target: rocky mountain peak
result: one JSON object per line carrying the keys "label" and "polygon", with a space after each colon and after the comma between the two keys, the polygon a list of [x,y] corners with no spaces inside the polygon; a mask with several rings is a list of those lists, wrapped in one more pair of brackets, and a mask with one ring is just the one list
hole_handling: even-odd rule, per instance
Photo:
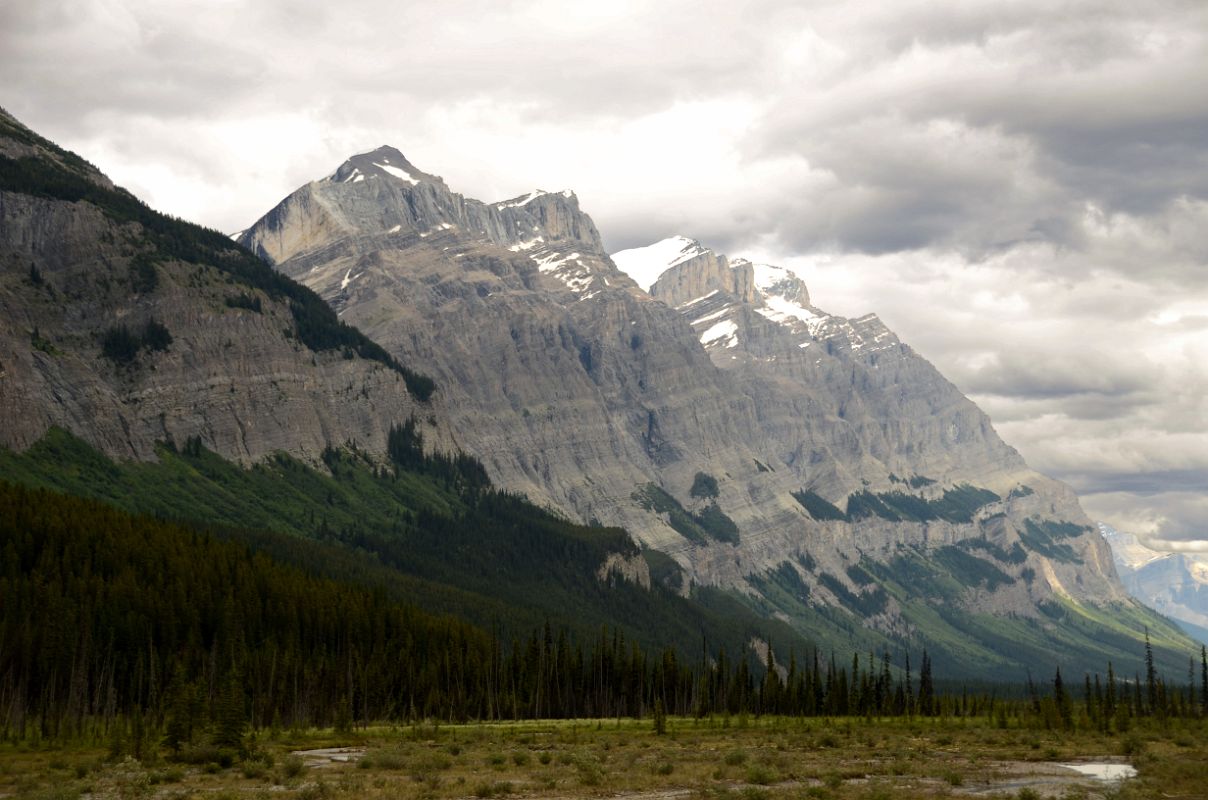
{"label": "rocky mountain peak", "polygon": [[[299,188],[248,229],[237,235],[237,240],[274,264],[315,251],[372,252],[385,244],[388,250],[407,246],[412,238],[451,237],[499,245],[532,255],[557,243],[568,253],[593,255],[602,261],[607,257],[593,221],[581,210],[574,191],[548,192],[540,190],[489,205],[452,191],[440,177],[417,169],[396,147],[385,146],[350,157],[332,175]],[[387,242],[370,241],[385,236]]]}
{"label": "rocky mountain peak", "polygon": [[675,235],[647,246],[623,250],[612,254],[612,259],[618,268],[627,274],[642,288],[649,292],[662,274],[674,266],[713,253],[699,242],[681,235]]}
{"label": "rocky mountain peak", "polygon": [[735,269],[750,267],[754,284],[762,294],[781,298],[806,309],[812,305],[806,284],[796,273],[786,268],[765,264],[755,264],[745,259],[738,258],[731,262]]}
{"label": "rocky mountain peak", "polygon": [[371,151],[351,156],[331,175],[323,180],[334,183],[355,183],[376,178],[400,181],[411,186],[415,186],[424,181],[438,183],[444,183],[440,177],[423,172],[416,167],[396,148],[386,144]]}

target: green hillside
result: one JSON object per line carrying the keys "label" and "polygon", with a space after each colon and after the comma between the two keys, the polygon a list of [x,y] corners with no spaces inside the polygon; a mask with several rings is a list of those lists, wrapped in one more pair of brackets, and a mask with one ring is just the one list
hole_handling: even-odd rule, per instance
{"label": "green hillside", "polygon": [[374,464],[356,451],[327,451],[325,472],[283,455],[246,470],[191,442],[179,448],[162,447],[159,462],[114,462],[65,431],[54,429],[24,454],[0,450],[0,480],[103,501],[128,512],[218,526],[280,560],[304,566],[323,575],[382,588],[392,596],[435,612],[454,614],[507,635],[524,635],[547,622],[589,641],[604,625],[652,651],[670,645],[686,656],[698,657],[702,647],[740,652],[753,637],[775,640],[779,649],[807,652],[807,640],[778,621],[765,619],[722,592],[704,592],[707,604],[680,597],[659,581],[648,590],[616,577],[596,574],[610,553],[638,559],[643,555],[624,530],[570,524],[518,497],[491,489],[474,461],[394,452],[408,466]]}

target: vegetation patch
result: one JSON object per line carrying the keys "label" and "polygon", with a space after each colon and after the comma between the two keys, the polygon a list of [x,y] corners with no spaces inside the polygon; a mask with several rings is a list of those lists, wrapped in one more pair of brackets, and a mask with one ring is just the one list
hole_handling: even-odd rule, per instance
{"label": "vegetation patch", "polygon": [[[197,523],[281,561],[336,580],[356,581],[435,612],[455,615],[507,635],[525,635],[549,622],[591,641],[604,628],[616,629],[630,642],[655,649],[672,644],[683,653],[698,653],[702,634],[733,651],[753,636],[773,636],[784,646],[805,640],[781,623],[767,620],[730,598],[703,592],[709,603],[682,597],[659,583],[650,591],[626,582],[602,584],[596,572],[610,554],[637,556],[640,549],[623,529],[574,525],[518,497],[481,484],[453,459],[431,455],[413,468],[371,461],[353,448],[325,453],[325,471],[281,455],[246,469],[206,449],[198,439],[159,449],[159,462],[114,462],[62,429],[53,429],[22,454],[0,449],[0,480],[98,499],[129,512]],[[402,451],[415,458],[416,440],[400,431]]]}
{"label": "vegetation patch", "polygon": [[673,591],[679,592],[683,588],[684,578],[684,571],[672,557],[660,551],[651,549],[643,549],[642,554],[650,570],[652,582],[666,587]]}
{"label": "vegetation patch", "polygon": [[703,472],[697,472],[689,493],[692,498],[716,498],[719,494],[719,488],[717,479],[713,476]]}
{"label": "vegetation patch", "polygon": [[819,582],[833,593],[843,605],[859,615],[866,617],[881,613],[886,609],[888,602],[888,595],[881,586],[869,592],[852,593],[837,577],[823,571],[818,577]]}
{"label": "vegetation patch", "polygon": [[259,295],[255,295],[244,292],[239,293],[241,294],[225,298],[225,305],[230,308],[244,309],[252,311],[258,314],[262,313],[262,304]]}
{"label": "vegetation patch", "polygon": [[804,491],[793,492],[792,495],[813,519],[820,521],[847,521],[847,515],[824,498],[812,491]]}
{"label": "vegetation patch", "polygon": [[946,546],[933,551],[931,555],[937,563],[947,568],[953,576],[966,585],[971,587],[984,586],[990,592],[1001,586],[1013,584],[1016,580],[1005,573],[989,561],[975,556],[958,547]]}
{"label": "vegetation patch", "polygon": [[959,541],[956,546],[970,551],[979,550],[989,553],[993,557],[1002,562],[1018,565],[1026,562],[1027,554],[1019,542],[1014,542],[1010,551],[1005,550],[998,545],[984,538],[970,538]]}
{"label": "vegetation patch", "polygon": [[894,521],[926,522],[934,520],[943,520],[955,523],[968,523],[973,521],[977,511],[986,505],[1002,499],[992,491],[963,484],[946,490],[941,498],[929,499],[899,491],[885,493],[857,492],[848,497],[847,517],[851,522],[874,516]]}
{"label": "vegetation patch", "polygon": [[707,544],[711,540],[737,544],[739,540],[739,528],[714,502],[700,512],[696,513],[689,512],[673,497],[655,484],[650,483],[633,492],[632,499],[646,510],[668,515],[668,524],[688,540],[698,544]]}
{"label": "vegetation patch", "polygon": [[748,582],[776,604],[779,608],[787,609],[807,606],[810,595],[810,587],[804,582],[796,569],[789,562],[782,562],[778,567],[762,575],[748,577]]}
{"label": "vegetation patch", "polygon": [[889,479],[891,483],[901,483],[913,489],[917,489],[936,484],[935,480],[919,475],[915,475],[908,478],[902,478],[890,472]]}
{"label": "vegetation patch", "polygon": [[1029,518],[1024,521],[1024,530],[1019,532],[1020,541],[1029,549],[1056,561],[1079,564],[1083,563],[1071,546],[1062,540],[1080,536],[1088,530],[1072,523]]}
{"label": "vegetation patch", "polygon": [[118,365],[131,365],[143,350],[156,351],[166,351],[173,339],[165,325],[151,318],[138,332],[132,332],[125,324],[112,327],[105,331],[101,340],[101,351],[103,356]]}

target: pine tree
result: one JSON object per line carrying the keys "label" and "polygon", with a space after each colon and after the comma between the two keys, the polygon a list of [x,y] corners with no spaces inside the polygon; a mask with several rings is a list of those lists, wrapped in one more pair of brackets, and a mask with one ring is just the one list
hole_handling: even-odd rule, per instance
{"label": "pine tree", "polygon": [[655,699],[653,714],[653,729],[656,735],[664,735],[666,732],[666,713],[663,701],[661,697]]}
{"label": "pine tree", "polygon": [[192,743],[194,732],[197,722],[197,693],[194,687],[177,676],[169,693],[164,742],[174,753],[178,753],[184,746]]}
{"label": "pine tree", "polygon": [[919,713],[926,716],[934,716],[936,712],[936,706],[931,662],[928,652],[924,648],[920,670],[918,698]]}
{"label": "pine tree", "polygon": [[1148,712],[1152,714],[1156,713],[1159,707],[1158,698],[1158,694],[1157,679],[1152,648],[1149,637],[1148,630],[1146,627],[1145,638],[1145,649],[1146,683],[1148,707]]}
{"label": "pine tree", "polygon": [[1112,663],[1109,660],[1108,664],[1106,693],[1105,696],[1105,716],[1109,718],[1114,717],[1116,712],[1116,679]]}
{"label": "pine tree", "polygon": [[1202,646],[1201,651],[1201,712],[1203,716],[1208,716],[1208,646]]}
{"label": "pine tree", "polygon": [[223,688],[215,700],[212,713],[214,728],[213,738],[214,744],[221,748],[230,748],[242,754],[245,750],[244,736],[247,726],[247,718],[244,693],[236,677],[232,674],[227,679]]}
{"label": "pine tree", "polygon": [[1072,711],[1069,697],[1065,691],[1061,674],[1060,668],[1058,667],[1055,674],[1054,683],[1054,694],[1053,699],[1062,722],[1063,726],[1068,729],[1072,726]]}

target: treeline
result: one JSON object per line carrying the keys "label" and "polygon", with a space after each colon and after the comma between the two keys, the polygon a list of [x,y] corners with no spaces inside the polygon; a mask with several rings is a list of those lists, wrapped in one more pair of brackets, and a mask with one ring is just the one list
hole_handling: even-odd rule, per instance
{"label": "treeline", "polygon": [[387,601],[381,592],[311,576],[237,544],[188,527],[125,513],[98,502],[0,484],[0,551],[3,563],[0,579],[0,716],[5,732],[23,736],[34,723],[43,737],[72,734],[89,720],[143,714],[162,724],[169,699],[186,687],[201,696],[203,709],[218,701],[221,687],[236,679],[247,721],[263,726],[279,718],[294,722],[330,722],[338,709],[355,700],[359,716],[390,718],[445,712],[470,713],[492,651],[491,638],[479,628]]}
{"label": "treeline", "polygon": [[224,537],[251,544],[276,560],[342,582],[382,588],[390,598],[498,630],[505,640],[524,637],[547,622],[586,642],[603,628],[616,629],[648,651],[671,645],[680,653],[696,651],[702,637],[733,652],[754,637],[773,639],[786,649],[805,650],[807,642],[783,622],[766,619],[731,596],[706,587],[689,599],[662,585],[667,575],[681,570],[669,557],[649,590],[615,573],[601,577],[601,564],[617,554],[636,567],[656,554],[641,551],[623,529],[576,525],[513,495],[483,485],[483,467],[468,456],[431,454],[419,459],[418,431],[405,424],[396,426],[393,451],[407,466],[381,463],[352,447],[324,452],[327,472],[280,454],[247,470],[207,450],[196,437],[159,451],[160,462],[114,462],[62,429],[54,429],[22,454],[0,450],[0,480],[105,501],[128,512],[210,526]]}
{"label": "treeline", "polygon": [[141,731],[169,732],[176,747],[222,732],[226,740],[249,726],[346,725],[373,720],[483,720],[528,718],[645,716],[657,709],[675,715],[734,713],[841,716],[962,715],[1023,715],[1046,724],[1124,729],[1134,716],[1203,715],[1208,694],[1208,659],[1201,653],[1202,688],[1174,688],[1154,672],[1150,656],[1145,680],[1120,681],[1110,669],[1106,682],[1088,677],[1084,697],[1076,699],[1057,675],[1049,691],[1030,685],[1030,698],[1008,702],[989,696],[937,692],[926,653],[915,680],[907,663],[895,668],[887,654],[856,656],[846,665],[813,653],[800,662],[791,654],[782,669],[771,654],[766,670],[749,650],[732,657],[703,647],[698,660],[687,662],[671,648],[653,656],[614,631],[584,642],[549,627],[511,642],[453,618],[437,617],[387,599],[383,592],[320,578],[199,530],[127,513],[93,501],[0,484],[0,598],[0,728],[7,737],[69,737],[104,726],[125,730],[132,719]]}

